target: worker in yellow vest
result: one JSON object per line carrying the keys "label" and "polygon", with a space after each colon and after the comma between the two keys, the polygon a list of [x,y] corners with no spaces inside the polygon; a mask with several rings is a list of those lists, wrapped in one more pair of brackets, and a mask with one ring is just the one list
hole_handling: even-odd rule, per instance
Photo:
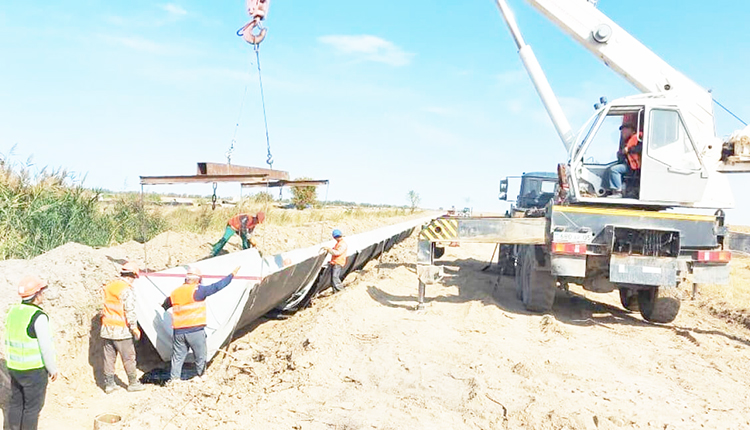
{"label": "worker in yellow vest", "polygon": [[173,291],[165,300],[162,306],[165,310],[172,309],[173,344],[171,362],[170,381],[180,380],[184,361],[187,356],[189,348],[193,350],[198,377],[203,375],[205,369],[207,354],[205,327],[207,322],[207,312],[205,300],[210,296],[220,291],[229,284],[240,269],[239,265],[233,272],[212,285],[201,285],[202,275],[199,269],[191,267],[188,268],[184,284]]}
{"label": "worker in yellow vest", "polygon": [[334,293],[339,292],[342,288],[341,274],[347,262],[347,253],[348,247],[345,241],[344,241],[342,232],[338,229],[334,229],[332,232],[332,237],[337,241],[333,248],[325,247],[321,249],[331,254],[331,259],[329,264],[331,276],[331,286]]}
{"label": "worker in yellow vest", "polygon": [[116,390],[114,378],[115,374],[115,364],[118,352],[120,356],[128,377],[128,392],[143,391],[145,387],[137,380],[136,361],[136,356],[134,340],[139,340],[141,336],[138,326],[135,308],[135,294],[131,284],[139,277],[139,269],[135,263],[129,262],[121,267],[120,278],[108,283],[103,287],[104,305],[101,315],[102,315],[100,335],[104,342],[103,349],[104,391],[108,394]]}
{"label": "worker in yellow vest", "polygon": [[36,430],[40,412],[44,404],[48,379],[54,382],[58,376],[55,359],[55,352],[48,315],[40,307],[48,284],[37,276],[26,276],[19,283],[18,292],[23,302],[11,306],[7,315],[5,329],[6,359],[11,381],[11,397],[7,409],[7,418],[10,430]]}

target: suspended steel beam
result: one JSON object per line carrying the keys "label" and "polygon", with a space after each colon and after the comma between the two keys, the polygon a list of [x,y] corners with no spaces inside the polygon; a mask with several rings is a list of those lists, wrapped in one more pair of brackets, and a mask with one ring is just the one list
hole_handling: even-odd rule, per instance
{"label": "suspended steel beam", "polygon": [[279,170],[229,164],[204,162],[199,162],[197,165],[197,175],[252,175],[263,174],[267,179],[288,180],[289,176],[288,172]]}
{"label": "suspended steel beam", "polygon": [[292,187],[311,186],[326,185],[330,182],[327,180],[275,180],[273,181],[260,181],[248,183],[243,183],[240,185],[244,188],[257,187],[271,187],[269,188],[289,186]]}
{"label": "suspended steel beam", "polygon": [[183,176],[141,176],[140,181],[141,185],[178,184],[176,183],[202,183],[225,182],[238,182],[242,183],[252,179],[265,178],[266,174],[246,174],[238,175],[205,175]]}
{"label": "suspended steel beam", "polygon": [[241,183],[273,180],[289,180],[289,172],[263,168],[216,163],[200,162],[197,165],[197,174],[186,176],[140,176],[141,185],[177,184],[180,183],[203,183],[226,182],[239,182]]}

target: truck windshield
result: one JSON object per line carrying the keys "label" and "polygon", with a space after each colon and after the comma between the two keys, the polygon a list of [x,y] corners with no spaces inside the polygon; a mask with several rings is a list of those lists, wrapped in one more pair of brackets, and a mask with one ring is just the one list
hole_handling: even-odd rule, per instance
{"label": "truck windshield", "polygon": [[592,132],[596,123],[597,123],[599,118],[603,115],[604,110],[600,110],[587,121],[580,130],[577,136],[576,142],[571,153],[572,156],[570,161],[578,159],[584,144],[588,139]]}

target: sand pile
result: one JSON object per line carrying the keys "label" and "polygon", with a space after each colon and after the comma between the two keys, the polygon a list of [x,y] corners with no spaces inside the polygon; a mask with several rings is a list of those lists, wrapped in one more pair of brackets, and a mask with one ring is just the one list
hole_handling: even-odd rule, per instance
{"label": "sand pile", "polygon": [[[88,368],[91,321],[96,316],[101,305],[100,286],[117,276],[118,266],[103,253],[90,247],[74,243],[69,243],[30,260],[14,260],[0,261],[0,312],[4,317],[9,306],[20,301],[17,292],[17,284],[24,275],[36,274],[48,282],[49,287],[46,301],[42,306],[50,316],[53,328],[58,360],[58,367],[66,378],[85,379],[90,382],[94,381],[93,372]],[[5,375],[2,379],[4,389],[7,382]],[[4,329],[0,334],[0,339],[4,340]],[[8,390],[3,389],[2,393],[7,396]]]}

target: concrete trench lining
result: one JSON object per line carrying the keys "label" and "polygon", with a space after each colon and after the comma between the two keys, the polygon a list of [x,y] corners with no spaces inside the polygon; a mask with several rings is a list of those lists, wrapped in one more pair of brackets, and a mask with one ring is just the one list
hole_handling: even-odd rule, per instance
{"label": "concrete trench lining", "polygon": [[[234,331],[247,326],[271,311],[289,313],[309,305],[313,297],[330,286],[329,256],[319,251],[322,246],[332,247],[335,241],[331,240],[314,246],[298,249],[263,258],[254,248],[196,262],[190,265],[199,268],[204,275],[203,283],[208,284],[218,281],[238,266],[242,266],[237,275],[227,287],[207,299],[207,319],[206,334],[209,360],[227,342]],[[171,313],[164,311],[161,305],[172,291],[184,283],[185,267],[177,267],[141,276],[134,284],[136,295],[136,308],[144,334],[156,349],[162,360],[169,361],[171,357],[172,343]],[[421,218],[346,237],[348,246],[347,263],[342,276],[362,268],[368,263],[411,235],[414,230],[432,218]]]}

